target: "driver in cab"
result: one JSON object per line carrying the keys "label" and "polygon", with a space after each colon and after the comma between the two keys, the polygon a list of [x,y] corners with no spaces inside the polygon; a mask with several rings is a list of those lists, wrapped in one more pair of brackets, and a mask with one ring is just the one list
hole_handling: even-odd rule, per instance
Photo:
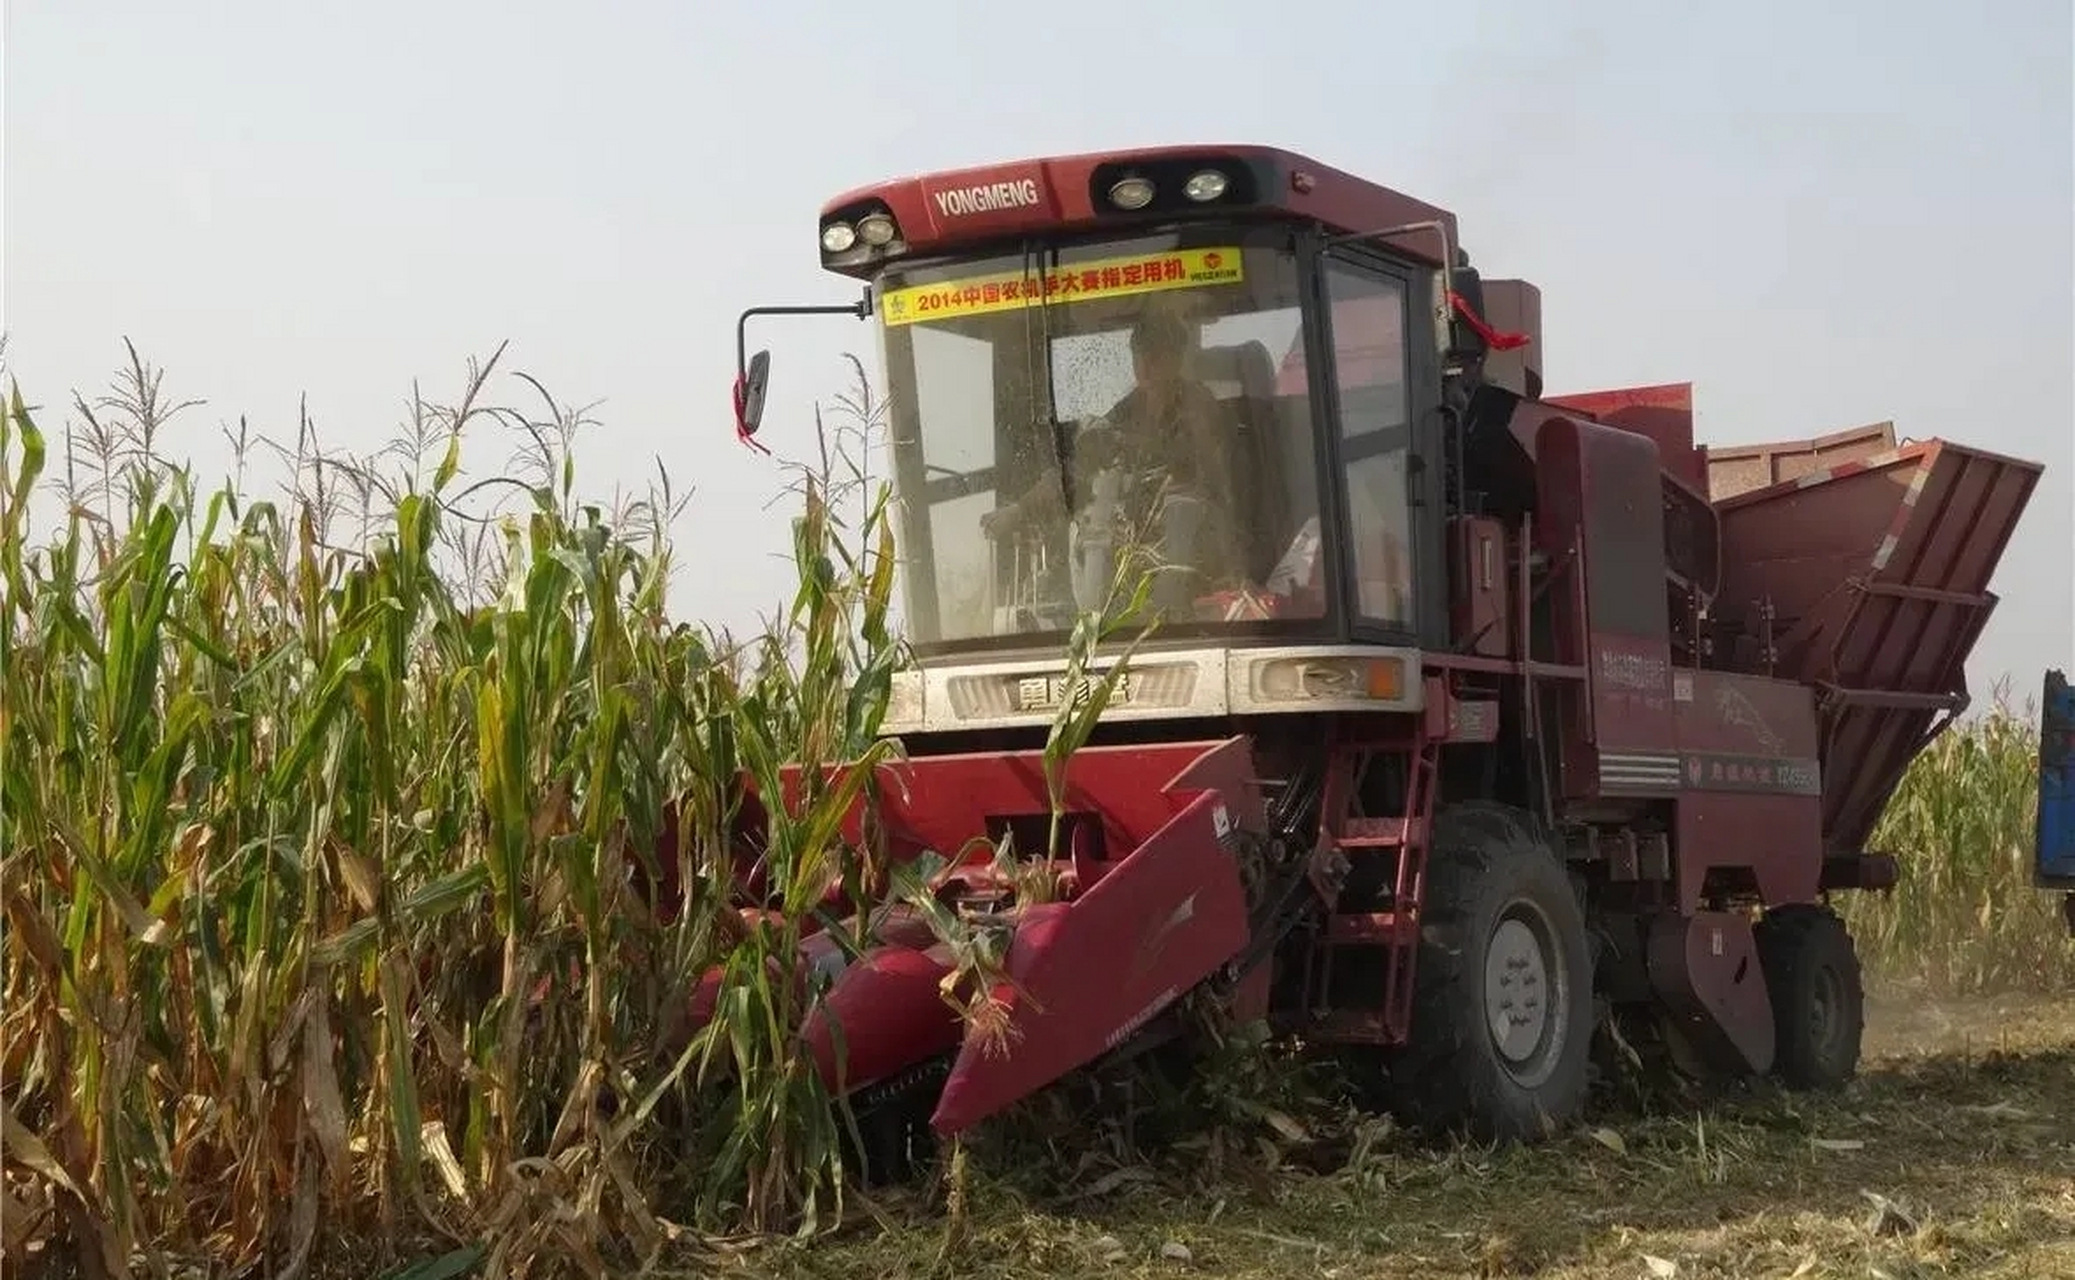
{"label": "driver in cab", "polygon": [[[1126,503],[1142,539],[1160,546],[1164,560],[1202,576],[1188,588],[1198,589],[1238,573],[1242,562],[1232,518],[1231,429],[1223,406],[1204,384],[1188,375],[1186,365],[1193,342],[1188,323],[1171,313],[1154,310],[1138,322],[1130,337],[1135,385],[1103,416],[1109,430],[1083,429],[1072,444],[1075,503],[1089,499],[1089,482],[1097,470],[1115,465],[1132,477],[1136,492]],[[994,540],[1067,517],[1056,461],[1048,453],[1045,476],[1022,497],[981,518],[982,533]]]}

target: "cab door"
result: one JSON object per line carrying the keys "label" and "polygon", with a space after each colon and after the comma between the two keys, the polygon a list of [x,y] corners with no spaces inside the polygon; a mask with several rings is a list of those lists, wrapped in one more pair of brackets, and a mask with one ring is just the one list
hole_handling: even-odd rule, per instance
{"label": "cab door", "polygon": [[1430,343],[1418,343],[1412,317],[1424,314],[1425,281],[1399,264],[1380,257],[1330,252],[1322,258],[1321,288],[1328,359],[1326,395],[1338,428],[1335,450],[1343,525],[1344,597],[1351,630],[1356,639],[1415,645],[1435,620],[1429,597],[1445,585],[1424,568],[1433,563],[1440,543],[1424,517],[1436,511],[1427,468],[1418,465],[1424,453],[1418,406],[1429,401],[1437,365]]}

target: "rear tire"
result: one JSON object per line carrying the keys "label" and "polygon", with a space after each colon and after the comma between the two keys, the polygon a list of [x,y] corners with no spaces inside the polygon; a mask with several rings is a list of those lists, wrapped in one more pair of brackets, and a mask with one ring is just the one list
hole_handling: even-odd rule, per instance
{"label": "rear tire", "polygon": [[1586,1098],[1593,1033],[1593,969],[1583,913],[1563,861],[1526,815],[1510,807],[1479,802],[1451,807],[1436,817],[1431,838],[1422,939],[1417,958],[1410,1042],[1393,1063],[1390,1081],[1398,1113],[1422,1128],[1465,1128],[1484,1140],[1525,1141],[1547,1136],[1576,1118]]}
{"label": "rear tire", "polygon": [[1839,1088],[1855,1075],[1861,1051],[1864,1017],[1862,970],[1852,941],[1842,920],[1826,906],[1791,904],[1769,911],[1755,929],[1760,959],[1774,1014],[1777,1046],[1772,1074],[1789,1089],[1826,1090]]}

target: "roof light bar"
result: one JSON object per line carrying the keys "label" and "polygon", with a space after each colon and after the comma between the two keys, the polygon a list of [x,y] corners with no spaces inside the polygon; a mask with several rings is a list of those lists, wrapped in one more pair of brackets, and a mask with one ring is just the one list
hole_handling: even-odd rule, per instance
{"label": "roof light bar", "polygon": [[1187,198],[1198,203],[1206,203],[1217,200],[1226,192],[1229,182],[1226,174],[1216,169],[1205,169],[1194,174],[1185,182],[1184,193]]}
{"label": "roof light bar", "polygon": [[860,219],[857,225],[857,233],[866,245],[876,248],[885,246],[896,238],[897,229],[891,216],[885,213],[872,213]]}
{"label": "roof light bar", "polygon": [[1130,211],[1136,211],[1150,204],[1155,194],[1154,184],[1146,178],[1134,176],[1122,179],[1112,185],[1109,191],[1109,198],[1118,208]]}

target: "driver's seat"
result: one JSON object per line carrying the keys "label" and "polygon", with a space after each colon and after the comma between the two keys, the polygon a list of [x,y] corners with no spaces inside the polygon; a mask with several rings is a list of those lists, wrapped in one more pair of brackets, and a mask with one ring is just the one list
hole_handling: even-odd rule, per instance
{"label": "driver's seat", "polygon": [[1286,484],[1286,453],[1274,430],[1278,425],[1274,363],[1265,345],[1258,340],[1198,350],[1191,371],[1233,413],[1236,435],[1231,448],[1232,473],[1249,481],[1231,499],[1248,551],[1248,574],[1256,582],[1266,581],[1295,527]]}

